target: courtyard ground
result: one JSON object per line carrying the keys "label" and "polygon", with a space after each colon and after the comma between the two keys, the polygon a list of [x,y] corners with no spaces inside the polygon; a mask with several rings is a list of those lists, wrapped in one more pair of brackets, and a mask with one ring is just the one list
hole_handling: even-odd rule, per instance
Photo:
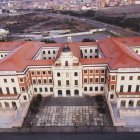
{"label": "courtyard ground", "polygon": [[95,128],[93,129],[107,127],[112,128],[113,132],[115,128],[113,126],[108,109],[106,104],[104,101],[104,104],[106,112],[104,113],[99,113],[98,110],[98,106],[95,100],[95,97],[67,97],[69,98],[60,97],[54,98],[56,97],[46,97],[48,98],[43,98],[43,99],[40,106],[39,111],[37,114],[31,114],[29,111],[29,113],[25,119],[23,126],[23,128],[26,127],[36,127],[51,128],[49,127],[56,129],[56,127],[63,128],[70,128],[77,129],[81,127],[82,128]]}

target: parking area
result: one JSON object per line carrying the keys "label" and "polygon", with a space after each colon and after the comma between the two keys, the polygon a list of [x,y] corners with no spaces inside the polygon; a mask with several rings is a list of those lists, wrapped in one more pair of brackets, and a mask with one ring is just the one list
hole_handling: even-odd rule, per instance
{"label": "parking area", "polygon": [[25,122],[32,122],[33,126],[43,127],[47,127],[60,126],[58,127],[69,126],[69,127],[73,126],[77,127],[80,126],[84,127],[85,126],[112,126],[112,123],[106,103],[104,101],[104,105],[106,109],[105,113],[103,113],[99,112],[98,107],[98,105],[95,100],[95,97],[85,98],[87,97],[72,97],[68,98],[60,97],[58,98],[50,97],[48,98],[43,98],[43,99],[40,106],[39,111],[37,114],[33,114],[29,113],[29,114],[27,117]]}

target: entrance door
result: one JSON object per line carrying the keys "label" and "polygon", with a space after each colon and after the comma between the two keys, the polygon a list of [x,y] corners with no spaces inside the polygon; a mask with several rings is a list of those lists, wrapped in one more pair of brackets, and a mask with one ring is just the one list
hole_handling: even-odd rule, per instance
{"label": "entrance door", "polygon": [[58,90],[58,96],[62,96],[62,90]]}

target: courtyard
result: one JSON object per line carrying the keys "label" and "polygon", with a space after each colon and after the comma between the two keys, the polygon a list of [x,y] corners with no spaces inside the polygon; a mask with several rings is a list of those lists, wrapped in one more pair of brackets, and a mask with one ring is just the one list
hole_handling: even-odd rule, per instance
{"label": "courtyard", "polygon": [[103,113],[99,111],[98,107],[99,107],[97,102],[95,101],[95,97],[66,97],[68,98],[60,97],[56,97],[58,98],[52,97],[46,97],[48,98],[43,98],[43,99],[39,107],[39,110],[37,114],[33,114],[29,112],[26,119],[25,118],[24,126],[29,124],[33,126],[31,127],[66,127],[85,127],[108,126],[113,126],[112,123],[107,106],[105,100],[103,103],[103,107],[104,105],[106,111]]}

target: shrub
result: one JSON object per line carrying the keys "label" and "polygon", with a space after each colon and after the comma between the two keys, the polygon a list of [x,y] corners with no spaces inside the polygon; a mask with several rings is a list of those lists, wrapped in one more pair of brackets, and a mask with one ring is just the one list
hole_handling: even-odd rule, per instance
{"label": "shrub", "polygon": [[98,102],[103,102],[104,100],[102,95],[98,95],[96,96],[95,97],[95,101]]}

